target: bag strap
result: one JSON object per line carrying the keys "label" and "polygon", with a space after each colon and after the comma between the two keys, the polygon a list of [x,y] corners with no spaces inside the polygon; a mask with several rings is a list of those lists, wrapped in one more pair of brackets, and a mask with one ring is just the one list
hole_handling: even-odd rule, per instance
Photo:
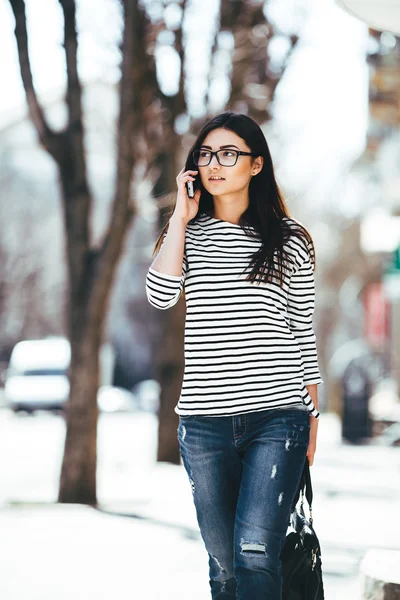
{"label": "bag strap", "polygon": [[310,516],[310,521],[312,524],[312,511],[313,491],[312,487],[310,470],[308,458],[306,457],[305,463],[299,486],[293,501],[292,508],[292,512],[294,511],[301,494],[301,504],[303,504],[305,495],[307,501],[309,506]]}
{"label": "bag strap", "polygon": [[306,498],[310,508],[312,507],[313,497],[313,491],[312,487],[310,469],[309,465],[308,458],[306,458],[306,461],[303,472],[304,482],[303,490],[305,486],[305,492]]}

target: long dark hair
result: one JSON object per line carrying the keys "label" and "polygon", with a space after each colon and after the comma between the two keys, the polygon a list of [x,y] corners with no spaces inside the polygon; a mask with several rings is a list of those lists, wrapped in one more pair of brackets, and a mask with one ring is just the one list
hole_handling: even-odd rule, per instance
{"label": "long dark hair", "polygon": [[[244,140],[252,152],[264,159],[262,170],[251,179],[249,186],[249,205],[240,218],[239,224],[249,236],[261,239],[261,247],[252,256],[250,262],[250,272],[245,280],[252,282],[269,282],[275,279],[283,286],[284,271],[288,268],[288,263],[293,263],[293,258],[284,246],[291,237],[295,237],[303,241],[311,256],[312,263],[315,269],[315,250],[311,236],[305,227],[290,217],[275,177],[272,159],[266,139],[259,125],[248,115],[227,111],[216,116],[203,127],[187,156],[185,171],[197,169],[193,159],[193,152],[200,148],[208,134],[214,129],[221,128],[232,131]],[[211,216],[213,212],[213,197],[202,185],[198,176],[201,190],[198,213],[190,222],[195,222],[201,214],[205,213]],[[168,221],[160,233],[155,246],[154,253],[158,251],[168,227]]]}

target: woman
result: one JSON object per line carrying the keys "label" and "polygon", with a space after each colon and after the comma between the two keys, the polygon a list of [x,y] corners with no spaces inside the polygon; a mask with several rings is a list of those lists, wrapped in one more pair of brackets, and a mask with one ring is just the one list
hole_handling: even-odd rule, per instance
{"label": "woman", "polygon": [[[156,244],[157,255],[148,272],[146,284],[147,296],[153,306],[164,310],[176,304],[184,287],[186,296],[185,368],[181,394],[175,410],[179,417],[178,436],[182,461],[190,479],[199,527],[208,553],[211,595],[214,600],[279,600],[282,592],[280,552],[285,538],[292,504],[307,456],[311,466],[316,448],[318,413],[317,384],[321,384],[312,321],[314,306],[314,249],[310,235],[302,226],[289,217],[275,179],[269,148],[260,127],[248,116],[226,111],[213,119],[201,131],[188,156],[185,167],[177,177],[178,193],[173,213]],[[185,186],[191,180],[198,189],[190,199]]]}

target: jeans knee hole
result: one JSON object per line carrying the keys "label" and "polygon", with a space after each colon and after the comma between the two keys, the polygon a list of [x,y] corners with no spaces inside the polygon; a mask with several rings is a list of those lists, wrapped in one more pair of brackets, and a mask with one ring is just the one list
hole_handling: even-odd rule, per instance
{"label": "jeans knee hole", "polygon": [[265,543],[259,542],[253,542],[242,540],[240,544],[241,550],[241,554],[244,555],[263,556],[267,556],[266,547]]}

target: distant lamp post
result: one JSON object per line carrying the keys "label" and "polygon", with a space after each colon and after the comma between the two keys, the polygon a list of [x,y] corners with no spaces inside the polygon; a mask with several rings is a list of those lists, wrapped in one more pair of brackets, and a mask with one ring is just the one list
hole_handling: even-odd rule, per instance
{"label": "distant lamp post", "polygon": [[388,31],[400,37],[400,0],[336,0],[337,4],[343,8],[349,13],[365,22],[369,27],[381,31]]}

